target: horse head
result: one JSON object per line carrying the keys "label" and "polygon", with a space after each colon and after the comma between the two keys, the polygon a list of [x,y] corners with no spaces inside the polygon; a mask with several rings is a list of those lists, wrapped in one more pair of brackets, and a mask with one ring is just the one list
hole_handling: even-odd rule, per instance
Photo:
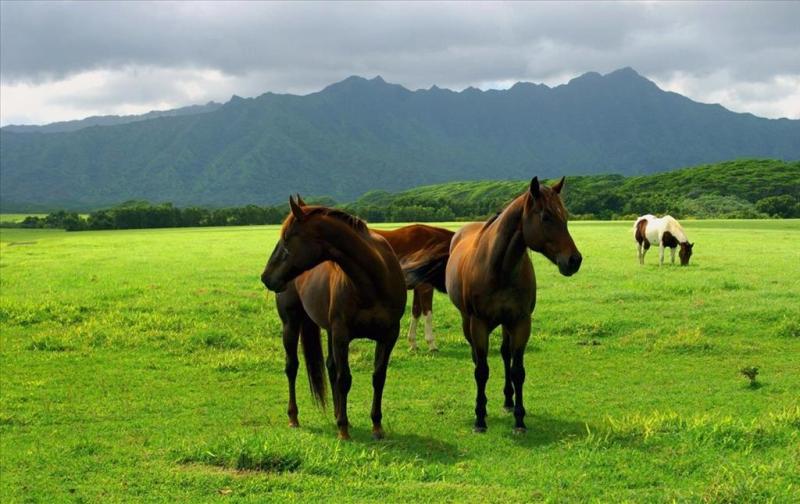
{"label": "horse head", "polygon": [[680,245],[679,256],[681,265],[684,266],[688,265],[690,257],[692,256],[694,243],[690,243],[688,242],[682,242],[678,245]]}
{"label": "horse head", "polygon": [[298,195],[296,200],[290,196],[289,203],[291,211],[283,224],[280,237],[269,259],[261,276],[261,280],[267,288],[276,292],[280,292],[284,290],[289,282],[305,271],[309,270],[324,260],[325,251],[318,240],[313,239],[315,232],[312,216],[318,213],[308,211],[302,199]]}
{"label": "horse head", "polygon": [[566,276],[570,276],[578,271],[582,261],[582,257],[567,229],[567,213],[559,196],[564,184],[564,177],[551,187],[539,184],[538,177],[534,177],[531,181],[524,205],[522,224],[523,235],[527,246],[532,250],[541,253],[558,266],[560,273]]}

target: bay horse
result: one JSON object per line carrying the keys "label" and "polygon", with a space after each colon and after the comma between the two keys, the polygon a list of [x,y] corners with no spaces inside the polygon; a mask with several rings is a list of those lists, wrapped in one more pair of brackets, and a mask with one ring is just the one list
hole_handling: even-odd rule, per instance
{"label": "bay horse", "polygon": [[[376,341],[373,375],[372,433],[375,440],[384,437],[381,402],[390,355],[399,335],[400,321],[406,307],[406,285],[398,259],[386,240],[369,230],[363,221],[340,210],[319,206],[305,205],[298,195],[297,200],[289,197],[290,211],[282,226],[279,239],[261,275],[261,280],[268,289],[276,292],[277,308],[283,324],[283,342],[286,354],[286,373],[289,385],[289,426],[298,427],[295,382],[298,368],[297,345],[301,341],[313,399],[320,405],[325,405],[325,380],[323,366],[327,368],[333,399],[339,439],[350,439],[347,411],[347,398],[352,381],[348,360],[349,344],[355,338],[367,338]],[[327,332],[328,357],[324,365],[320,337],[320,327]]]}
{"label": "bay horse", "polygon": [[648,214],[638,218],[635,222],[633,228],[634,239],[637,243],[637,252],[640,265],[644,265],[644,257],[651,244],[659,244],[659,266],[663,266],[665,248],[670,248],[671,258],[671,264],[675,263],[676,246],[680,248],[679,256],[681,265],[686,267],[693,252],[694,243],[690,243],[682,227],[677,220],[669,215],[659,218]]}
{"label": "bay horse", "polygon": [[[505,411],[513,411],[515,419],[514,433],[525,432],[523,396],[523,384],[525,379],[524,352],[531,332],[531,317],[536,303],[536,280],[528,249],[541,253],[556,265],[563,276],[571,276],[579,270],[583,259],[567,229],[567,213],[560,198],[564,177],[551,187],[543,186],[534,176],[527,191],[515,199],[502,211],[484,223],[472,223],[461,228],[452,239],[449,258],[446,264],[444,283],[451,300],[461,313],[463,334],[471,347],[477,389],[474,432],[486,432],[486,385],[489,375],[487,359],[490,332],[502,325],[501,353],[505,368],[504,403]],[[429,278],[438,265],[429,262],[406,274],[414,277]]]}
{"label": "bay horse", "polygon": [[[438,254],[443,251],[449,253],[450,242],[455,232],[450,230],[422,224],[414,224],[391,230],[372,229],[374,232],[384,237],[393,248],[402,265],[407,261],[416,261],[418,254],[422,251],[429,253]],[[425,319],[424,332],[429,351],[433,352],[438,351],[433,335],[432,322],[432,308],[434,288],[430,283],[421,283],[414,286],[408,284],[408,289],[413,289],[412,314],[407,336],[411,350],[417,350],[416,335],[416,329],[420,318],[424,315]]]}

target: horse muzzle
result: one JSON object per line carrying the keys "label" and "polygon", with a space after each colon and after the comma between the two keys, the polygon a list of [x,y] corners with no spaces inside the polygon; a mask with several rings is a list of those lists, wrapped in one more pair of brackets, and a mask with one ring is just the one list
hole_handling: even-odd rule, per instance
{"label": "horse muzzle", "polygon": [[281,292],[287,288],[287,282],[283,282],[277,281],[265,272],[261,276],[261,280],[267,289],[277,293]]}
{"label": "horse muzzle", "polygon": [[557,263],[560,273],[565,276],[571,276],[577,272],[580,268],[582,261],[582,255],[576,252],[576,253],[566,257],[559,257]]}

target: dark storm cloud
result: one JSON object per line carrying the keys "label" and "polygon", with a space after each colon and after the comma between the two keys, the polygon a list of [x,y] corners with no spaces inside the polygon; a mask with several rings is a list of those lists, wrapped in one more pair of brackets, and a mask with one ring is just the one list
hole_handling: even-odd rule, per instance
{"label": "dark storm cloud", "polygon": [[390,72],[418,84],[435,79],[441,84],[533,77],[591,69],[606,70],[630,64],[646,74],[678,71],[703,73],[725,66],[734,75],[754,80],[800,70],[800,32],[795,25],[800,16],[800,4],[793,2],[770,4],[620,4],[365,4],[199,4],[59,2],[3,2],[0,56],[5,81],[56,79],[82,71],[131,65],[213,68],[234,75],[267,70],[282,72],[310,67],[328,74]]}
{"label": "dark storm cloud", "polygon": [[[630,65],[646,76],[665,81],[677,75],[701,79],[715,74],[716,85],[733,85],[739,82],[768,83],[780,76],[800,76],[800,31],[795,26],[800,16],[800,2],[745,3],[291,3],[2,2],[0,15],[0,76],[4,84],[47,83],[92,70],[127,71],[132,68],[157,68],[170,71],[212,71],[237,78],[238,94],[256,94],[269,90],[280,92],[308,92],[352,74],[377,75],[414,89],[435,84],[454,88],[518,80],[545,81],[572,76],[591,70],[605,72]],[[116,88],[75,97],[83,105],[111,103],[125,92],[127,103],[143,102],[159,94],[156,83],[144,82],[146,89],[135,90],[135,81]],[[168,97],[181,94],[181,88],[168,83],[163,91]]]}

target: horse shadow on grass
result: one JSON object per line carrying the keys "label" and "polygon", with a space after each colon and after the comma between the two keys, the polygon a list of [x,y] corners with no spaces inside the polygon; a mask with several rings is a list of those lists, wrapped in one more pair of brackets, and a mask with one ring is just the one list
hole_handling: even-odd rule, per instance
{"label": "horse shadow on grass", "polygon": [[[404,356],[404,360],[411,361],[414,359],[429,360],[442,359],[450,359],[463,361],[465,365],[473,366],[470,347],[467,341],[463,340],[457,343],[449,343],[440,346],[438,350],[434,352],[430,352],[421,348],[413,352],[408,352],[408,355]],[[499,337],[496,342],[491,342],[488,357],[491,359],[496,359],[501,363],[500,346]],[[537,353],[541,351],[540,346],[534,343],[530,343],[526,349],[526,353]]]}
{"label": "horse shadow on grass", "polygon": [[[463,452],[454,444],[432,437],[411,433],[398,432],[387,429],[385,438],[377,441],[372,438],[371,428],[360,427],[351,425],[349,429],[352,440],[347,442],[378,450],[404,460],[411,461],[421,459],[425,461],[451,465],[465,458]],[[336,436],[335,428],[330,428],[314,426],[303,428],[320,436]]]}
{"label": "horse shadow on grass", "polygon": [[[545,415],[527,415],[525,421],[528,429],[526,433],[521,435],[510,432],[509,434],[518,445],[533,448],[559,443],[568,440],[580,440],[585,438],[596,429],[583,421],[559,418]],[[513,426],[513,416],[509,415],[510,419],[507,423]]]}

